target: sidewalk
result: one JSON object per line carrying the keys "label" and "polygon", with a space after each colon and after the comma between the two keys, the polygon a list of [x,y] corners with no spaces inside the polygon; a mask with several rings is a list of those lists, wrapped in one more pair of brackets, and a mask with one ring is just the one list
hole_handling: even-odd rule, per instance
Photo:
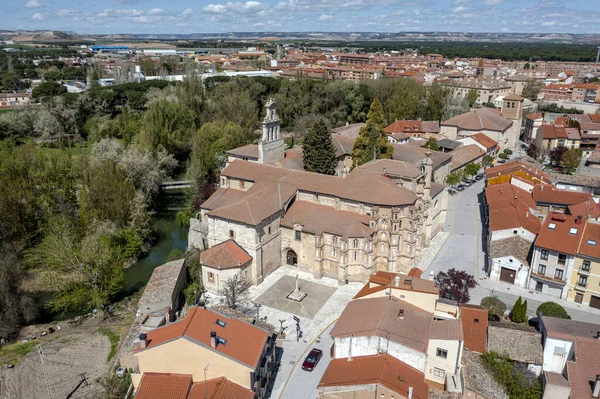
{"label": "sidewalk", "polygon": [[527,300],[529,304],[528,310],[528,314],[534,315],[539,304],[551,301],[560,304],[571,316],[574,320],[586,321],[594,323],[600,323],[600,309],[591,308],[588,306],[579,304],[552,296],[534,291],[517,287],[513,285],[503,282],[490,280],[486,278],[478,280],[479,286],[474,289],[471,296],[471,303],[479,304],[482,298],[486,296],[498,296],[506,305],[510,310],[519,296]]}

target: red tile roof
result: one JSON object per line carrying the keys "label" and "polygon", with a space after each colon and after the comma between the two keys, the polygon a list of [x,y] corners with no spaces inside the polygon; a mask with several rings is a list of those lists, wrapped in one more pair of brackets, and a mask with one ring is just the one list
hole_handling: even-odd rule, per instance
{"label": "red tile roof", "polygon": [[[149,342],[145,349],[138,348],[137,351],[151,350],[157,346],[179,338],[189,339],[203,346],[248,366],[252,368],[256,368],[269,335],[266,331],[237,319],[225,316],[201,307],[194,307],[188,313],[185,319],[151,331],[147,335]],[[217,344],[216,348],[211,348],[210,335],[212,331],[217,332],[217,336],[225,339],[227,344]],[[222,327],[217,324],[217,319],[225,322],[226,326]]]}
{"label": "red tile roof", "polygon": [[600,222],[589,220],[586,223],[582,237],[578,248],[577,253],[584,256],[596,259],[600,259]]}
{"label": "red tile roof", "polygon": [[221,270],[242,267],[252,260],[252,257],[241,247],[234,240],[230,239],[214,246],[201,252],[201,261],[203,266]]}
{"label": "red tile roof", "polygon": [[[544,223],[536,240],[535,245],[539,247],[573,255],[576,253],[583,231],[585,221],[576,218],[572,216],[561,214],[549,214]],[[551,224],[555,226],[553,229],[549,228]]]}
{"label": "red tile roof", "polygon": [[351,362],[346,359],[336,359],[332,360],[319,383],[318,387],[329,387],[352,386],[372,384],[379,384],[403,397],[408,397],[408,388],[413,387],[413,399],[428,399],[428,385],[424,381],[424,374],[389,355],[381,354],[381,355],[354,357]]}
{"label": "red tile roof", "polygon": [[509,162],[485,169],[488,180],[494,177],[500,177],[500,176],[517,174],[522,177],[527,178],[527,180],[534,182],[537,181],[543,181],[549,183],[551,182],[550,177],[544,172],[532,166],[527,164],[520,160]]}
{"label": "red tile roof", "polygon": [[487,345],[488,311],[481,306],[475,305],[470,305],[462,304],[460,307],[460,319],[462,323],[465,347],[470,350],[481,353],[485,353]]}
{"label": "red tile roof", "polygon": [[252,391],[231,381],[224,377],[211,379],[205,382],[203,381],[195,382],[187,399],[206,399],[206,389],[208,385],[208,399],[252,399],[255,397]]}
{"label": "red tile roof", "polygon": [[536,113],[532,114],[525,114],[526,118],[533,120],[542,119],[543,117],[544,116],[540,113]]}
{"label": "red tile roof", "polygon": [[513,122],[510,120],[496,113],[490,109],[485,107],[483,108],[477,109],[454,117],[446,121],[442,122],[441,126],[455,126],[460,129],[475,131],[487,130],[503,132],[511,126]]}
{"label": "red tile roof", "polygon": [[[358,299],[383,290],[391,288],[394,289],[411,291],[429,293],[439,295],[439,288],[436,287],[434,282],[417,277],[423,272],[420,269],[412,268],[408,275],[391,273],[380,271],[370,276],[369,280],[361,290],[357,293],[353,299]],[[399,278],[399,285],[396,285],[394,280],[397,275]]]}
{"label": "red tile roof", "polygon": [[596,218],[600,218],[600,205],[595,203],[592,199],[584,201],[578,204],[568,206],[569,213],[574,216],[581,216],[587,219],[589,215],[589,217]]}
{"label": "red tile roof", "polygon": [[559,190],[550,185],[536,184],[532,192],[533,199],[538,203],[562,205],[573,205],[590,200],[593,200],[591,194],[588,193],[574,192]]}
{"label": "red tile roof", "polygon": [[145,372],[142,377],[135,396],[136,399],[162,399],[166,398],[173,399],[187,399],[188,393],[192,384],[192,376],[188,374],[159,373]]}
{"label": "red tile roof", "polygon": [[397,120],[388,126],[384,129],[386,133],[390,134],[397,133],[406,133],[423,132],[422,121],[418,120]]}
{"label": "red tile roof", "polygon": [[476,141],[483,146],[488,150],[497,146],[498,142],[492,139],[483,133],[479,133],[472,135],[469,137]]}

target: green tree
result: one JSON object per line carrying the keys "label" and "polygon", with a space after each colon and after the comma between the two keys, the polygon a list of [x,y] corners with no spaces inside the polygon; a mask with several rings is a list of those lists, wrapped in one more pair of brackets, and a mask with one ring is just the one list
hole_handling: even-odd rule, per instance
{"label": "green tree", "polygon": [[331,138],[331,134],[325,123],[321,120],[317,120],[313,125],[304,139],[303,144],[303,158],[305,170],[312,172],[330,175],[334,175],[337,164],[335,149]]}
{"label": "green tree", "polygon": [[371,105],[366,123],[366,126],[361,127],[359,136],[354,144],[352,152],[353,165],[356,167],[374,159],[391,158],[393,153],[393,148],[388,142],[387,135],[384,130],[385,126],[385,118],[382,107],[381,102],[376,98]]}
{"label": "green tree", "polygon": [[469,177],[476,176],[479,171],[481,167],[481,165],[473,163],[470,163],[466,165],[464,169],[464,174]]}
{"label": "green tree", "polygon": [[54,292],[54,297],[44,305],[54,311],[66,312],[73,311],[88,311],[95,308],[99,310],[107,308],[114,297],[121,289],[124,283],[123,270],[120,257],[111,244],[110,236],[115,233],[115,229],[110,224],[104,223],[91,226],[88,232],[82,237],[70,220],[61,215],[50,220],[47,230],[47,234],[38,246],[27,252],[26,257],[29,264],[39,269],[45,289]]}
{"label": "green tree", "polygon": [[523,301],[521,297],[519,297],[514,305],[510,315],[512,321],[516,323],[523,323],[528,320],[527,313],[527,300]]}
{"label": "green tree", "polygon": [[164,149],[172,154],[181,155],[188,151],[190,138],[194,130],[195,124],[195,118],[193,112],[184,105],[164,99],[152,102],[143,116],[142,121],[141,131],[138,137],[138,143],[143,148],[156,152]]}
{"label": "green tree", "polygon": [[445,183],[451,186],[455,186],[457,185],[461,182],[462,178],[462,173],[458,172],[452,172],[445,177]]}
{"label": "green tree", "polygon": [[576,148],[572,148],[565,152],[560,159],[561,164],[563,168],[563,172],[568,174],[572,174],[577,168],[580,165],[582,157],[582,151]]}
{"label": "green tree", "polygon": [[190,158],[190,169],[189,173],[199,187],[208,182],[211,177],[224,166],[227,159],[226,151],[252,142],[256,136],[235,123],[222,121],[215,121],[204,124],[192,137],[192,148]]}
{"label": "green tree", "polygon": [[554,302],[546,302],[542,304],[537,308],[536,313],[538,317],[544,316],[560,318],[565,319],[569,319],[571,318],[566,311],[562,306]]}
{"label": "green tree", "polygon": [[541,85],[538,83],[529,83],[524,86],[524,87],[521,95],[524,97],[534,101],[538,99],[538,95],[541,90]]}
{"label": "green tree", "polygon": [[483,167],[486,168],[490,167],[493,163],[494,159],[491,155],[488,154],[483,157],[482,164]]}
{"label": "green tree", "polygon": [[474,88],[473,88],[469,90],[466,97],[467,101],[469,107],[472,107],[475,103],[476,102],[478,97],[478,93],[476,89]]}
{"label": "green tree", "polygon": [[42,99],[59,95],[67,92],[66,87],[56,82],[52,81],[45,81],[33,89],[32,93],[32,97],[36,99]]}
{"label": "green tree", "polygon": [[426,148],[427,148],[433,151],[438,151],[439,149],[439,144],[438,146],[437,141],[434,137],[430,137],[426,142],[423,147]]}

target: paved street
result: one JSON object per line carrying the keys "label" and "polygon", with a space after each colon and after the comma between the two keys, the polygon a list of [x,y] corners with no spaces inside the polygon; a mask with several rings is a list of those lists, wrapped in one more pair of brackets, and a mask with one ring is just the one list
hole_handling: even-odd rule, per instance
{"label": "paved street", "polygon": [[[280,398],[285,399],[305,398],[310,399],[318,397],[318,391],[317,386],[327,367],[330,361],[330,348],[334,342],[329,333],[333,327],[333,323],[315,342],[314,344],[308,347],[303,355],[296,363],[291,376]],[[322,349],[323,353],[323,357],[315,369],[311,372],[304,371],[301,367],[304,358],[312,348]]]}
{"label": "paved street", "polygon": [[552,301],[562,304],[573,319],[588,322],[600,323],[600,310],[591,308],[543,294],[519,288],[509,284],[502,282],[488,280],[484,269],[485,261],[485,253],[482,243],[486,243],[485,230],[480,220],[484,218],[483,199],[482,194],[485,183],[481,180],[454,196],[450,204],[447,230],[450,234],[444,245],[424,274],[425,276],[430,271],[438,272],[454,268],[467,271],[475,276],[479,285],[471,291],[471,299],[470,303],[479,304],[482,298],[492,295],[496,296],[506,304],[509,309],[513,306],[519,295],[528,300],[528,315],[535,316],[535,311],[540,304],[547,301]]}

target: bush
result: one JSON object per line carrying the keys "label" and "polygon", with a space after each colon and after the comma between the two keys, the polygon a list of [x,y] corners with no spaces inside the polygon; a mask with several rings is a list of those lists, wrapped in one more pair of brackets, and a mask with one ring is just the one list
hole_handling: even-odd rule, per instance
{"label": "bush", "polygon": [[492,375],[495,381],[503,386],[505,392],[509,398],[517,398],[530,399],[542,397],[542,386],[539,378],[527,378],[523,372],[516,368],[507,356],[501,355],[495,352],[487,352],[482,355],[481,359],[485,367]]}
{"label": "bush", "polygon": [[177,224],[181,227],[189,227],[190,225],[190,219],[195,216],[191,210],[182,210],[177,212],[176,217]]}
{"label": "bush", "polygon": [[537,316],[541,317],[542,316],[546,316],[559,318],[566,319],[570,319],[570,317],[564,308],[560,305],[554,302],[545,302],[538,307],[536,311]]}
{"label": "bush", "polygon": [[510,155],[514,152],[513,151],[507,148],[505,150],[504,148],[504,153],[508,155]]}
{"label": "bush", "polygon": [[510,315],[511,320],[515,323],[523,323],[528,320],[527,313],[527,301],[522,301],[522,297],[519,297],[514,305]]}
{"label": "bush", "polygon": [[168,262],[178,260],[185,258],[185,251],[177,248],[171,250],[167,256],[167,259],[166,259]]}
{"label": "bush", "polygon": [[200,284],[196,282],[192,282],[183,290],[186,305],[192,306],[195,305],[196,300],[200,294],[201,290],[201,288]]}
{"label": "bush", "polygon": [[507,159],[510,157],[505,153],[501,153],[497,156],[500,158],[503,159]]}
{"label": "bush", "polygon": [[497,298],[491,297],[484,297],[481,302],[481,306],[488,310],[488,314],[496,316],[502,318],[507,308],[506,304]]}

